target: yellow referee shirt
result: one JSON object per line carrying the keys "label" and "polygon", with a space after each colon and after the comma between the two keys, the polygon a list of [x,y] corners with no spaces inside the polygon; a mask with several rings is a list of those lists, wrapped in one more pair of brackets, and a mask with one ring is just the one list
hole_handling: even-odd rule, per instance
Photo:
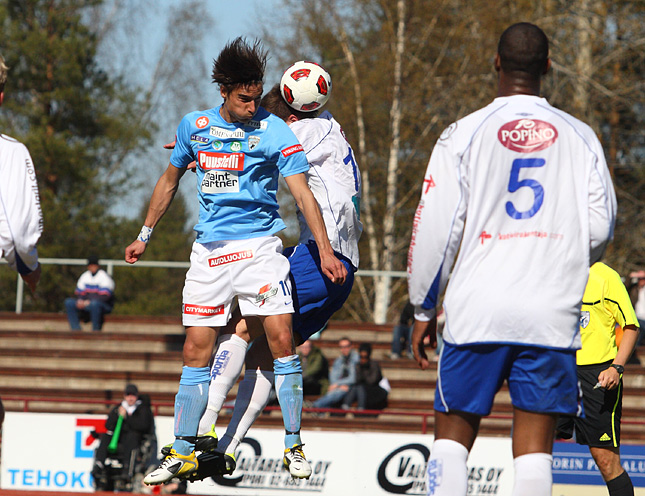
{"label": "yellow referee shirt", "polygon": [[585,365],[601,363],[614,359],[617,353],[616,336],[616,324],[621,326],[630,325],[638,326],[638,321],[626,289],[618,273],[603,263],[597,262],[590,269],[588,282],[584,293],[581,311],[580,325],[582,348],[577,351],[577,365]]}

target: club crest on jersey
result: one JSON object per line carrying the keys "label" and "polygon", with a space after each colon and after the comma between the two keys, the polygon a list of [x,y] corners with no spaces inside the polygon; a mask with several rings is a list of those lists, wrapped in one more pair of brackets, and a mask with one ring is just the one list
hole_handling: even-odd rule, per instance
{"label": "club crest on jersey", "polygon": [[242,139],[245,137],[245,133],[243,129],[230,130],[214,126],[211,126],[210,129],[209,134],[214,137],[222,139]]}
{"label": "club crest on jersey", "polygon": [[258,145],[261,139],[260,137],[256,136],[249,136],[248,141],[249,150],[251,151],[255,149]]}
{"label": "club crest on jersey", "polygon": [[528,153],[545,149],[554,144],[558,136],[557,129],[551,124],[544,121],[533,119],[519,119],[504,124],[498,131],[498,139],[502,145],[511,150],[522,153]]}
{"label": "club crest on jersey", "polygon": [[197,128],[202,129],[206,127],[209,123],[209,121],[208,117],[204,116],[200,116],[196,121],[195,124]]}
{"label": "club crest on jersey", "polygon": [[207,144],[209,141],[209,139],[205,137],[193,134],[193,135],[190,136],[190,140],[196,142],[202,143],[203,144]]}
{"label": "club crest on jersey", "polygon": [[253,250],[244,250],[242,251],[228,254],[208,259],[209,267],[215,267],[226,264],[239,261],[248,259],[253,258]]}
{"label": "club crest on jersey", "polygon": [[582,328],[586,328],[589,324],[590,320],[590,312],[588,311],[582,311],[580,315],[580,325]]}
{"label": "club crest on jersey", "polygon": [[220,315],[224,313],[224,305],[216,306],[205,306],[201,305],[189,304],[185,303],[183,306],[183,313],[189,315],[209,316],[216,315]]}
{"label": "club crest on jersey", "polygon": [[281,152],[282,154],[285,158],[295,153],[304,151],[304,150],[302,146],[303,145],[297,144],[284,149]]}
{"label": "club crest on jersey", "polygon": [[244,168],[244,153],[222,153],[203,151],[198,151],[198,161],[199,165],[202,170],[211,170],[215,169],[220,170],[231,170],[242,171]]}
{"label": "club crest on jersey", "polygon": [[276,295],[278,291],[278,287],[272,288],[270,283],[260,288],[260,289],[256,297],[255,302],[262,306],[268,298],[272,297]]}

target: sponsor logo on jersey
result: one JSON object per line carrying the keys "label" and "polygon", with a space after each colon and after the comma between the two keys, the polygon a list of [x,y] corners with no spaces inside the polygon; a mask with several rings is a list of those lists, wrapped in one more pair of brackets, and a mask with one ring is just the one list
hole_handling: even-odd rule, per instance
{"label": "sponsor logo on jersey", "polygon": [[213,361],[211,369],[211,379],[214,379],[223,372],[223,370],[231,359],[231,352],[228,350],[222,350],[221,352],[217,353]]}
{"label": "sponsor logo on jersey", "polygon": [[224,313],[224,305],[216,306],[209,306],[190,304],[183,304],[183,313],[189,315],[209,316],[216,315],[220,315]]}
{"label": "sponsor logo on jersey", "polygon": [[255,149],[258,145],[261,139],[260,137],[256,136],[249,136],[248,141],[249,150],[251,151]]}
{"label": "sponsor logo on jersey", "polygon": [[551,124],[544,121],[533,119],[519,119],[504,124],[498,131],[498,138],[501,144],[510,150],[522,153],[528,153],[545,149],[554,144],[558,136],[557,129]]}
{"label": "sponsor logo on jersey", "polygon": [[213,149],[217,150],[221,150],[223,147],[223,142],[218,140],[214,140],[212,144]]}
{"label": "sponsor logo on jersey", "polygon": [[210,267],[215,267],[226,264],[239,261],[248,259],[253,258],[253,250],[245,250],[243,251],[237,252],[225,255],[212,258],[208,259]]}
{"label": "sponsor logo on jersey", "polygon": [[231,151],[236,152],[237,152],[241,151],[242,147],[242,143],[238,141],[235,141],[231,143],[230,146]]}
{"label": "sponsor logo on jersey", "polygon": [[457,124],[458,123],[454,122],[448,126],[442,133],[439,138],[439,141],[443,141],[448,139],[454,132],[457,128]]}
{"label": "sponsor logo on jersey", "polygon": [[260,288],[260,289],[256,297],[255,302],[262,306],[268,298],[275,296],[278,292],[278,288],[272,288],[270,283]]}
{"label": "sponsor logo on jersey", "polygon": [[211,170],[215,169],[222,170],[233,170],[242,171],[244,168],[244,153],[221,153],[202,151],[198,151],[198,161],[199,165],[202,170]]}
{"label": "sponsor logo on jersey", "polygon": [[200,185],[202,193],[212,194],[240,192],[238,171],[224,171],[206,171],[201,183]]}
{"label": "sponsor logo on jersey", "polygon": [[193,135],[190,136],[190,140],[193,141],[205,144],[209,142],[209,139],[205,137],[193,134]]}
{"label": "sponsor logo on jersey", "polygon": [[260,121],[252,120],[245,124],[245,125],[252,128],[257,129],[265,130],[266,129],[268,125],[267,121],[264,120]]}
{"label": "sponsor logo on jersey", "polygon": [[205,116],[201,116],[196,120],[195,124],[197,128],[202,129],[206,127],[209,123],[209,119]]}
{"label": "sponsor logo on jersey", "polygon": [[209,133],[212,136],[222,139],[242,139],[245,137],[245,133],[243,129],[230,130],[214,126],[211,126]]}
{"label": "sponsor logo on jersey", "polygon": [[298,144],[289,147],[281,151],[282,154],[285,158],[295,153],[304,151],[302,145]]}
{"label": "sponsor logo on jersey", "polygon": [[479,237],[481,241],[482,246],[483,245],[485,241],[491,239],[492,237],[492,235],[483,230]]}

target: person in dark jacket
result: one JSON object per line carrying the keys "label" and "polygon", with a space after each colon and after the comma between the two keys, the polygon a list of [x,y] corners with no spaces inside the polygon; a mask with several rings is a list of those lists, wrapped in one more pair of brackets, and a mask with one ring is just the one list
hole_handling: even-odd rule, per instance
{"label": "person in dark jacket", "polygon": [[379,364],[371,359],[372,347],[370,343],[362,343],[359,347],[359,361],[356,365],[356,381],[343,400],[343,408],[348,410],[356,401],[358,410],[384,409],[387,405],[387,400],[388,392],[380,384],[383,378]]}
{"label": "person in dark jacket", "polygon": [[[92,475],[95,480],[97,490],[101,489],[101,484],[105,479],[105,460],[110,455],[116,456],[122,461],[124,474],[130,474],[130,464],[132,457],[132,453],[140,447],[146,435],[154,434],[154,419],[149,400],[143,401],[139,394],[138,389],[134,384],[128,384],[124,391],[124,398],[122,402],[111,409],[106,420],[105,426],[107,431],[101,437],[100,444],[96,451]],[[109,449],[112,440],[115,435],[119,435],[115,452],[111,453]],[[122,418],[120,430],[118,428],[119,418]]]}

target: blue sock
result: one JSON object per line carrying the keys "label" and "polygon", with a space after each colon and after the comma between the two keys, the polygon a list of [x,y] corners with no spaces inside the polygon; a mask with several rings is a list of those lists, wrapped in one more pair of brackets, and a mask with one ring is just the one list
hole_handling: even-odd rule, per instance
{"label": "blue sock", "polygon": [[[204,367],[198,368],[183,366],[179,388],[175,400],[174,432],[175,436],[197,436],[199,422],[207,406],[210,375],[210,367]],[[178,453],[184,455],[189,455],[194,449],[194,444],[185,440],[180,439],[176,439],[173,445],[173,449]]]}
{"label": "blue sock", "polygon": [[302,444],[300,436],[300,432],[303,398],[303,390],[302,369],[298,355],[292,355],[287,357],[281,358],[274,360],[275,385],[278,398],[282,413],[285,430],[285,448],[290,448],[295,444]]}

